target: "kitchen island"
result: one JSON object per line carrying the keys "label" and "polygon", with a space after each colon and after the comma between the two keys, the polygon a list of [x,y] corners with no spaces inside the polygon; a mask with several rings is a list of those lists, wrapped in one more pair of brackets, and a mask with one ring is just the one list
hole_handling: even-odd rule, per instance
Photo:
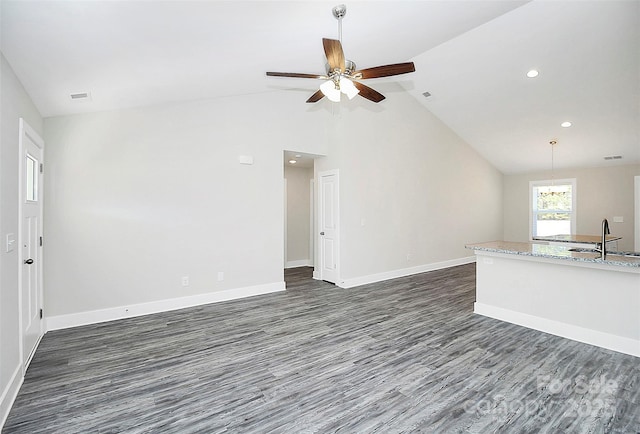
{"label": "kitchen island", "polygon": [[525,242],[494,241],[465,246],[476,251],[476,300],[473,312],[483,315],[586,343],[640,357],[640,256],[609,253],[603,261],[597,252],[577,252],[567,246]]}

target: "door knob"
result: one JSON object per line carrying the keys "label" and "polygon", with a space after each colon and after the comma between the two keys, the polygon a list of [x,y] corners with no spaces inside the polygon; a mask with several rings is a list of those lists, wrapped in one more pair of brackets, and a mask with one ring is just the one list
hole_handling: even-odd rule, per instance
{"label": "door knob", "polygon": [[325,232],[323,231],[319,233],[321,234],[319,235],[325,235]]}
{"label": "door knob", "polygon": [[24,260],[24,264],[33,264],[34,260],[33,262],[33,259],[29,258],[31,259]]}

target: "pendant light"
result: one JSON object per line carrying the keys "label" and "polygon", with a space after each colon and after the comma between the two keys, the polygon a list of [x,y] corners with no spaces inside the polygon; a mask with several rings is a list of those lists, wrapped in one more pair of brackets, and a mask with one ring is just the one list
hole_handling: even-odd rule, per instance
{"label": "pendant light", "polygon": [[552,140],[549,142],[551,146],[551,185],[554,186],[554,179],[555,181],[554,174],[554,147],[557,143],[557,141],[556,140]]}

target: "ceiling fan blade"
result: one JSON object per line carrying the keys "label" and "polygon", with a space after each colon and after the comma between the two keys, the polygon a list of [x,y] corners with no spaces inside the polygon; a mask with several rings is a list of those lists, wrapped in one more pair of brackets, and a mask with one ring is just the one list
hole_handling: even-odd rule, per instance
{"label": "ceiling fan blade", "polygon": [[344,53],[340,41],[338,40],[323,38],[323,45],[327,60],[330,67],[331,71],[338,69],[343,73],[345,69],[345,62]]}
{"label": "ceiling fan blade", "polygon": [[322,75],[312,74],[300,73],[296,73],[276,72],[266,72],[266,75],[269,76],[283,77],[302,78],[322,79],[326,79],[329,77]]}
{"label": "ceiling fan blade", "polygon": [[354,76],[363,79],[384,77],[398,75],[408,73],[415,72],[415,67],[413,62],[406,62],[408,63],[403,63],[380,66],[376,67],[368,68],[354,72]]}
{"label": "ceiling fan blade", "polygon": [[359,91],[359,95],[376,103],[378,103],[386,98],[383,95],[371,88],[357,81],[352,82]]}
{"label": "ceiling fan blade", "polygon": [[324,97],[324,95],[322,91],[320,90],[318,90],[305,102],[310,103],[314,103],[318,101]]}

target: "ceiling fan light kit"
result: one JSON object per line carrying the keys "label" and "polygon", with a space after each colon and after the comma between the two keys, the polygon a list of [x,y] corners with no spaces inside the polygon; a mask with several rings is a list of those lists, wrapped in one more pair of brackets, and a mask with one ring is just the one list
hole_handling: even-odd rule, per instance
{"label": "ceiling fan light kit", "polygon": [[341,93],[344,93],[349,99],[353,99],[360,91],[356,88],[352,81],[347,78],[342,77],[336,81],[332,80],[328,80],[320,86],[320,89],[327,98],[333,102],[339,102],[341,97]]}
{"label": "ceiling fan light kit", "polygon": [[267,76],[298,78],[310,78],[326,80],[319,88],[306,102],[314,103],[326,96],[331,102],[339,102],[343,92],[350,100],[359,94],[370,101],[377,103],[385,99],[383,95],[358,81],[364,79],[385,77],[414,72],[415,68],[413,62],[385,65],[356,71],[356,64],[349,60],[345,59],[341,41],[342,37],[342,20],[346,13],[346,5],[338,5],[331,10],[338,23],[339,40],[326,38],[322,39],[327,62],[326,75],[278,72],[266,72]]}

